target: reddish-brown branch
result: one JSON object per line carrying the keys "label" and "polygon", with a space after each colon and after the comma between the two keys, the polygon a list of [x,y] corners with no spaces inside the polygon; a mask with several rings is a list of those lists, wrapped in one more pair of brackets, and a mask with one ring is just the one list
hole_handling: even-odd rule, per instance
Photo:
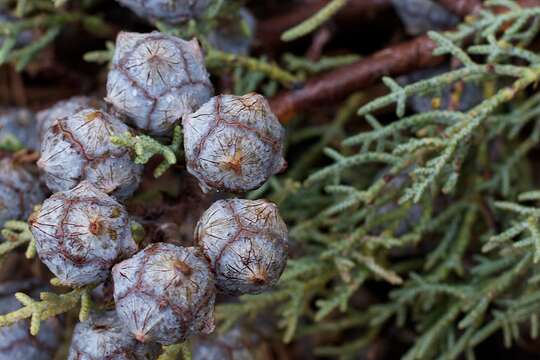
{"label": "reddish-brown branch", "polygon": [[[307,109],[328,104],[341,99],[354,92],[364,89],[378,81],[384,76],[398,76],[412,71],[439,64],[444,61],[445,57],[433,56],[432,53],[436,46],[434,42],[427,36],[423,35],[408,41],[388,47],[354,63],[312,78],[307,81],[302,88],[283,91],[270,101],[271,107],[282,122],[286,122],[294,115]],[[458,0],[448,0],[447,3],[454,1],[464,9],[475,11],[474,1]],[[520,5],[527,7],[540,6],[540,0],[519,0]]]}
{"label": "reddish-brown branch", "polygon": [[540,1],[538,0],[518,0],[519,5],[523,7],[536,7],[540,6]]}
{"label": "reddish-brown branch", "polygon": [[439,64],[444,61],[444,57],[436,57],[431,54],[437,45],[427,36],[421,36],[412,40],[386,48],[357,62],[309,79],[301,89],[285,91],[271,100],[272,109],[282,121],[286,121],[296,113],[309,108],[342,99],[352,92],[368,87],[378,81],[384,75],[395,76],[418,69]]}
{"label": "reddish-brown branch", "polygon": [[[266,20],[262,19],[257,25],[257,40],[265,47],[272,48],[276,46],[281,42],[280,38],[283,32],[305,20],[317,12],[327,4],[330,0],[314,0],[291,8],[283,12],[283,15],[272,17]],[[349,0],[345,8],[336,14],[335,18],[337,22],[349,22],[353,21],[358,22],[372,18],[378,13],[391,7],[391,0]]]}

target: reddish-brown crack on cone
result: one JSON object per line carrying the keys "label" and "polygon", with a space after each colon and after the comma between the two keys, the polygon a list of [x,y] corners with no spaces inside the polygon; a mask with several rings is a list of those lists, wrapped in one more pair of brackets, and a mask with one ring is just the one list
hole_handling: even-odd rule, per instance
{"label": "reddish-brown crack on cone", "polygon": [[173,266],[185,276],[188,277],[192,274],[193,271],[192,268],[183,261],[179,260],[175,260],[173,263]]}

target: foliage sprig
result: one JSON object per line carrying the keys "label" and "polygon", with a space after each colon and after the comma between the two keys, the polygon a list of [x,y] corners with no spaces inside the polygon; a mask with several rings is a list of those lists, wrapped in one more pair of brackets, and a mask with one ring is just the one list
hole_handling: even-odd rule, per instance
{"label": "foliage sprig", "polygon": [[87,319],[89,311],[89,299],[88,292],[94,286],[82,287],[84,288],[75,289],[67,293],[58,295],[52,292],[42,292],[40,295],[40,300],[35,300],[23,293],[16,293],[15,296],[20,303],[24,306],[15,311],[0,316],[0,327],[9,325],[24,319],[30,319],[30,331],[32,335],[36,336],[40,329],[40,322],[47,319],[69,311],[75,308],[81,303],[81,310],[80,319]]}
{"label": "foliage sprig", "polygon": [[135,155],[134,162],[138,164],[146,164],[154,155],[160,155],[165,159],[154,169],[154,177],[159,177],[172,166],[176,164],[178,155],[181,150],[183,140],[182,131],[180,126],[176,126],[173,131],[173,137],[170,145],[165,145],[152,137],[147,135],[135,135],[128,133],[112,136],[111,139],[112,143],[118,146],[126,147],[132,149]]}
{"label": "foliage sprig", "polygon": [[35,255],[35,245],[34,240],[29,228],[28,224],[26,222],[11,220],[12,221],[7,221],[4,227],[1,231],[1,235],[6,241],[0,243],[0,257],[3,256],[22,245],[28,244],[26,252],[26,258],[33,258]]}
{"label": "foliage sprig", "polygon": [[[364,105],[352,100],[342,106],[343,112],[330,125],[305,127],[291,137],[292,144],[312,141],[310,166],[292,164],[290,171],[296,179],[306,179],[301,186],[289,187],[285,178],[256,195],[266,196],[278,203],[286,219],[292,224],[291,239],[303,249],[303,256],[291,260],[276,291],[256,297],[241,297],[241,303],[221,305],[217,314],[225,327],[243,316],[255,317],[272,306],[286,341],[324,332],[354,334],[347,343],[335,345],[330,342],[317,348],[315,353],[347,359],[371,345],[375,338],[387,336],[384,329],[391,323],[398,328],[414,322],[416,334],[404,359],[416,359],[473,357],[475,347],[498,331],[502,331],[507,346],[521,337],[523,322],[528,322],[531,336],[538,336],[538,312],[540,308],[538,262],[540,252],[537,207],[522,202],[537,202],[540,196],[532,186],[531,166],[527,156],[540,140],[539,97],[533,89],[540,79],[540,58],[528,47],[539,31],[540,9],[525,9],[510,1],[489,2],[485,5],[508,7],[506,13],[487,8],[452,32],[428,34],[437,44],[436,54],[452,57],[461,64],[440,75],[408,84],[388,78],[383,81],[391,92]],[[408,114],[411,99],[420,96],[438,98],[447,90],[457,100],[463,84],[476,84],[483,91],[483,100],[469,109],[441,108],[441,101],[433,101],[433,110]],[[369,281],[384,281],[393,286],[388,301],[377,301],[359,308],[350,305],[369,285]],[[357,115],[365,116],[365,124],[358,125],[358,133],[345,137],[344,125],[355,117],[349,107],[361,105]],[[396,106],[395,121],[388,121],[386,108]],[[327,165],[316,168],[325,154]],[[335,139],[326,139],[330,128]],[[498,229],[501,220],[506,228]],[[402,253],[410,255],[402,261]]]}

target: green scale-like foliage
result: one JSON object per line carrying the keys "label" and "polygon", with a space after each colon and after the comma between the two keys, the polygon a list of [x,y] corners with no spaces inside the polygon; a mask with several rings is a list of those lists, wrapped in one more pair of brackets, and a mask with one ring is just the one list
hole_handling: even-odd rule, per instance
{"label": "green scale-like foliage", "polygon": [[[391,93],[361,106],[358,112],[372,129],[350,134],[344,128],[356,119],[353,112],[362,101],[362,94],[352,95],[330,125],[298,129],[291,125],[291,143],[309,138],[314,145],[292,164],[287,175],[275,179],[253,196],[265,196],[278,203],[285,218],[291,225],[291,245],[301,250],[291,259],[276,291],[256,296],[244,296],[240,304],[221,305],[219,314],[225,328],[246,315],[254,317],[270,308],[275,309],[285,342],[300,340],[307,335],[347,333],[347,342],[331,341],[315,349],[316,354],[349,359],[384,334],[389,325],[403,329],[413,324],[414,338],[404,359],[455,359],[464,354],[473,359],[475,347],[496,332],[502,332],[506,346],[525,336],[538,336],[540,248],[540,208],[534,206],[540,198],[534,186],[530,153],[540,140],[539,101],[535,86],[540,78],[540,57],[527,48],[538,32],[540,8],[524,9],[509,1],[489,2],[508,8],[506,12],[496,13],[485,11],[452,32],[428,34],[438,46],[435,55],[449,54],[461,64],[441,75],[404,86],[389,78],[383,79]],[[467,111],[441,109],[415,114],[407,114],[407,102],[413,96],[428,96],[436,100],[441,91],[457,82],[474,83],[485,91],[483,101]],[[391,285],[387,300],[364,299],[373,282],[386,282]],[[382,122],[375,117],[376,111],[395,105],[396,120]],[[403,229],[402,225],[413,209],[417,209],[416,219]],[[330,165],[315,169],[324,156],[330,160]],[[399,178],[399,186],[392,185]]]}

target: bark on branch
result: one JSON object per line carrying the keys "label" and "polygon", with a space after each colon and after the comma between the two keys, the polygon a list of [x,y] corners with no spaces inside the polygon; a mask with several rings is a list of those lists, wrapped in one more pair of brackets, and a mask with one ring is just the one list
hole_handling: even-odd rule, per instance
{"label": "bark on branch", "polygon": [[[431,54],[437,45],[428,37],[423,35],[411,40],[390,46],[358,61],[310,79],[299,89],[286,90],[271,99],[270,103],[273,110],[282,122],[286,122],[293,116],[298,113],[311,108],[325,105],[344,98],[352,93],[366,88],[377,82],[384,76],[399,76],[420,69],[436,65],[445,61],[446,57]],[[442,0],[441,3],[453,11],[463,16],[481,9],[478,0]],[[520,5],[526,7],[540,6],[540,0],[518,0]]]}

